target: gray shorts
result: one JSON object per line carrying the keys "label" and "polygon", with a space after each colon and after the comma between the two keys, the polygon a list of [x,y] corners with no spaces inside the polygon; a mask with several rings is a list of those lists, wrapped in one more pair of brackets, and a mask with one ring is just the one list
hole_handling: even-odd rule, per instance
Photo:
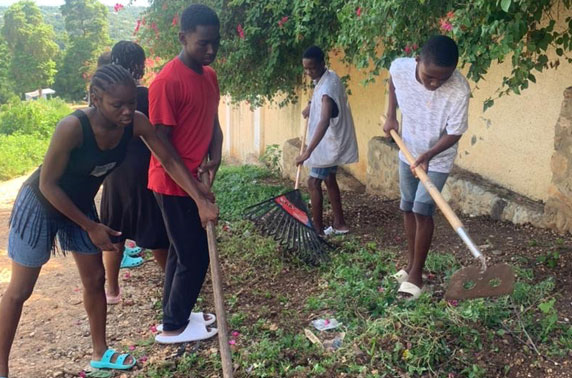
{"label": "gray shorts", "polygon": [[[401,196],[400,209],[406,212],[412,212],[426,216],[433,216],[435,209],[435,203],[419,179],[414,176],[410,170],[410,166],[400,160],[399,163],[399,179]],[[448,177],[448,173],[429,171],[428,175],[431,181],[439,191],[441,191]]]}
{"label": "gray shorts", "polygon": [[310,171],[310,177],[313,177],[321,180],[325,180],[330,174],[336,174],[337,172],[337,166],[331,166],[333,167],[328,167],[322,168],[312,167]]}
{"label": "gray shorts", "polygon": [[[102,252],[92,242],[86,232],[76,224],[68,219],[58,215],[51,214],[41,202],[31,188],[27,186],[23,186],[16,199],[13,208],[10,221],[10,228],[8,244],[8,256],[15,262],[26,267],[36,268],[40,267],[48,261],[52,252],[56,249],[55,239],[57,235],[60,250],[86,254],[94,254]],[[97,221],[98,217],[94,208],[86,214],[91,219]]]}

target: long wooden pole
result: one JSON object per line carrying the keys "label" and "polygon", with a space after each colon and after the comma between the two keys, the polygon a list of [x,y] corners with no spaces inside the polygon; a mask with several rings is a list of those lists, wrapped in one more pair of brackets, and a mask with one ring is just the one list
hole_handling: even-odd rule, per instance
{"label": "long wooden pole", "polygon": [[[303,133],[303,137],[301,141],[300,154],[300,155],[304,152],[305,146],[305,142],[307,134],[309,118],[309,116],[306,118],[304,131]],[[302,164],[299,164],[297,168],[296,176],[295,181],[295,185],[294,189],[297,190],[299,186],[299,181],[301,172]]]}
{"label": "long wooden pole", "polygon": [[[224,307],[224,297],[222,287],[222,275],[218,255],[216,241],[216,233],[214,224],[211,220],[207,225],[206,229],[207,233],[209,254],[211,275],[211,279],[213,287],[214,301],[217,320],[219,347],[221,355],[221,359],[224,378],[233,378],[233,367],[231,353],[228,338],[228,330],[226,317],[226,313]],[[209,181],[209,177],[208,172],[202,172],[200,181],[208,185]]]}

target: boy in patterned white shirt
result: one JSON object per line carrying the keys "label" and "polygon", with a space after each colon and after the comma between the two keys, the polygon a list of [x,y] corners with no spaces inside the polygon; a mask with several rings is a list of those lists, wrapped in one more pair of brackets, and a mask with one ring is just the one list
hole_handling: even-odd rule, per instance
{"label": "boy in patterned white shirt", "polygon": [[467,81],[456,68],[458,61],[458,49],[456,44],[451,38],[444,36],[434,36],[422,47],[421,54],[415,58],[400,58],[393,61],[390,69],[388,110],[383,130],[387,137],[392,129],[398,131],[396,112],[398,105],[402,114],[402,137],[405,144],[416,159],[415,165],[409,166],[403,154],[399,154],[399,172],[401,199],[400,208],[404,214],[404,224],[408,247],[408,265],[394,276],[400,284],[399,292],[413,299],[418,298],[423,290],[422,272],[432,239],[434,227],[433,216],[435,209],[435,203],[413,172],[418,165],[423,168],[437,188],[441,191],[452,168],[457,152],[458,141],[468,126],[468,106],[470,95],[470,88]]}

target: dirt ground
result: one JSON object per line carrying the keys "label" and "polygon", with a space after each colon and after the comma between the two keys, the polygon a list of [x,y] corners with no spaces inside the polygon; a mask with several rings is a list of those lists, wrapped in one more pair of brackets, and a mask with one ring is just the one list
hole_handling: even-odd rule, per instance
{"label": "dirt ground", "polygon": [[[75,377],[89,363],[91,348],[88,324],[81,297],[81,285],[72,257],[55,256],[43,269],[34,293],[25,306],[12,351],[11,362],[11,378],[42,377]],[[468,231],[492,262],[508,262],[527,257],[527,263],[534,271],[536,279],[541,280],[547,276],[555,276],[559,296],[557,305],[562,319],[572,319],[572,300],[569,294],[572,288],[572,239],[528,226],[516,226],[483,218],[462,217]],[[162,283],[162,274],[154,263],[148,262],[140,268],[121,272],[124,303],[109,307],[108,320],[108,339],[111,347],[126,351],[132,348],[136,340],[147,339],[152,340],[151,326],[156,323]],[[380,247],[401,249],[405,247],[397,201],[387,201],[365,194],[344,195],[346,216],[363,242],[376,241]],[[507,352],[499,356],[481,356],[485,361],[502,366],[507,363],[516,368],[511,369],[510,376],[521,377],[572,377],[571,357],[557,362],[545,361],[532,367],[522,345],[515,341],[513,345],[505,346]],[[23,180],[17,179],[0,184],[0,293],[4,292],[10,277],[10,261],[6,255],[9,216],[13,200]],[[454,253],[459,259],[469,261],[470,254],[441,216],[437,216],[433,249]],[[284,290],[290,287],[302,305],[314,285],[309,279],[302,287],[296,271],[292,270],[279,275],[274,282],[255,279],[252,285]],[[556,250],[561,254],[554,269],[537,263],[536,258]],[[177,353],[176,349],[154,347],[151,355],[145,357],[150,361],[160,361],[168,354]],[[225,282],[225,292],[235,293],[232,282]],[[203,298],[211,298],[209,284],[205,284]],[[214,340],[200,346],[210,348],[217,346]],[[437,291],[433,295],[439,299],[444,293]],[[117,374],[126,378],[134,373]],[[290,305],[295,307],[297,301],[290,301]]]}

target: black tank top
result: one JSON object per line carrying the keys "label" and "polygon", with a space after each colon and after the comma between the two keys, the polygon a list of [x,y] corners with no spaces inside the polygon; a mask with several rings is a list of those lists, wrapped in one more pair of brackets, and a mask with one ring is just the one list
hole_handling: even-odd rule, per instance
{"label": "black tank top", "polygon": [[[93,201],[105,177],[122,162],[126,154],[127,146],[133,135],[133,124],[126,126],[120,141],[117,146],[112,149],[103,151],[98,147],[88,116],[82,111],[76,110],[72,115],[79,119],[82,127],[83,140],[81,145],[71,151],[67,167],[57,183],[73,202],[82,212],[87,213],[93,206]],[[54,208],[39,190],[39,182],[42,165],[25,181],[24,185],[28,185],[36,194],[41,202],[54,214],[62,214]]]}

